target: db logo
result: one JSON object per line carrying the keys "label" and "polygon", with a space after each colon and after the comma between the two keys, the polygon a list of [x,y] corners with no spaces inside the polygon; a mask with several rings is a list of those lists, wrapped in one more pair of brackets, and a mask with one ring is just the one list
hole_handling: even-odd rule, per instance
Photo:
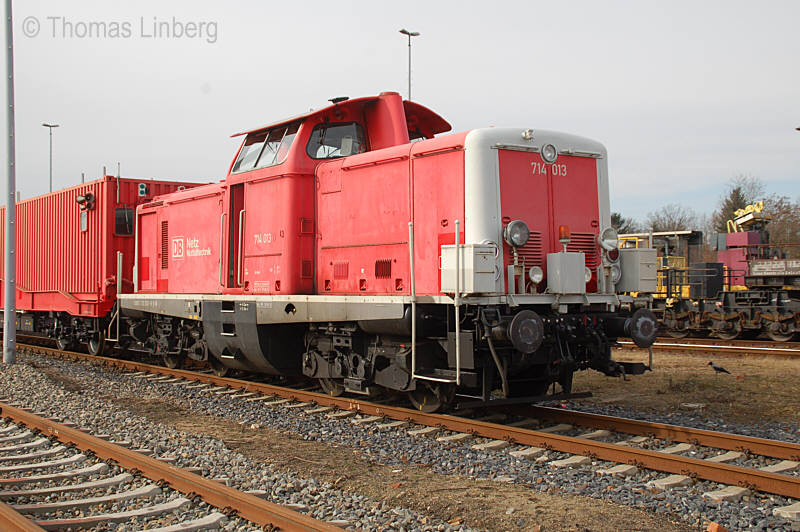
{"label": "db logo", "polygon": [[172,238],[172,255],[171,253],[173,259],[181,259],[185,257],[185,241],[183,237]]}

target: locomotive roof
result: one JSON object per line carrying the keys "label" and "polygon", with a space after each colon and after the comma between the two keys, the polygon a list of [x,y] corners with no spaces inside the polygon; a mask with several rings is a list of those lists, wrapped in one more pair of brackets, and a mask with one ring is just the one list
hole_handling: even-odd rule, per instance
{"label": "locomotive roof", "polygon": [[[428,131],[433,135],[451,130],[451,126],[445,119],[433,111],[415,102],[404,100],[403,104],[407,121],[410,127]],[[313,116],[319,114],[323,114],[336,107],[351,106],[363,106],[378,100],[378,96],[371,96],[345,100],[320,109],[311,111],[252,129],[236,133],[230,136],[235,137],[257,132]]]}

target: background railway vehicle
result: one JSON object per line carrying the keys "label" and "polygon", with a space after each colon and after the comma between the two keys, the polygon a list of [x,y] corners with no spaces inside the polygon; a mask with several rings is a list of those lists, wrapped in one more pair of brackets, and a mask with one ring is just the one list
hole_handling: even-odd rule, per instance
{"label": "background railway vehicle", "polygon": [[703,261],[705,245],[700,231],[679,231],[663,233],[620,234],[622,248],[634,248],[640,245],[654,246],[659,254],[657,289],[653,296],[652,309],[659,319],[663,330],[671,337],[681,338],[691,334],[702,336],[712,334],[718,338],[731,340],[740,337],[754,338],[762,334],[774,341],[785,342],[800,332],[800,260],[786,258],[789,245],[771,245],[766,227],[770,219],[762,215],[763,201],[737,211],[736,219],[728,221],[728,233],[712,233],[710,249],[717,259],[713,262]]}
{"label": "background railway vehicle", "polygon": [[329,394],[373,394],[381,390],[407,395],[415,407],[432,412],[453,400],[456,391],[478,401],[539,397],[556,381],[569,393],[574,371],[590,368],[612,375],[645,371],[644,365],[617,363],[611,359],[611,346],[618,336],[629,335],[644,348],[654,342],[657,324],[650,310],[635,307],[633,297],[618,295],[614,284],[626,280],[626,289],[644,292],[655,289],[649,269],[655,250],[618,250],[617,235],[610,223],[606,149],[595,141],[568,134],[522,128],[488,128],[438,136],[452,128],[442,117],[392,91],[373,97],[332,99],[329,107],[240,133],[244,140],[222,182],[163,195],[137,208],[137,243],[133,293],[120,294],[119,340],[141,345],[173,367],[188,359],[208,360],[220,374],[232,369],[316,379]]}
{"label": "background railway vehicle", "polygon": [[[102,178],[17,203],[17,280],[17,326],[19,330],[55,338],[62,350],[85,342],[90,353],[99,354],[104,348],[109,316],[115,307],[117,290],[132,291],[133,283],[135,212],[136,205],[151,201],[154,196],[198,185],[194,183],[130,179],[106,175]],[[4,226],[0,230],[0,252],[4,253],[5,231]],[[4,263],[0,267],[0,275],[4,275]],[[0,215],[4,220],[5,210],[3,206]]]}

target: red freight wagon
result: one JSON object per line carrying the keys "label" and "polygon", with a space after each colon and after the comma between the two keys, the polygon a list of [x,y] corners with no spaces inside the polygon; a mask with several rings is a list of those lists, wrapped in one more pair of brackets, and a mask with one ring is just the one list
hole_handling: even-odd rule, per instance
{"label": "red freight wagon", "polygon": [[[121,291],[133,291],[132,273],[134,260],[135,209],[138,205],[152,200],[153,196],[177,191],[198,184],[132,179],[107,176],[100,179],[17,203],[17,293],[18,327],[24,331],[45,333],[50,336],[86,341],[103,329],[103,320],[115,305],[117,289],[117,252],[121,252],[123,277]],[[0,231],[0,254],[5,252],[4,222]],[[4,221],[5,211],[4,206],[0,211]],[[4,275],[4,263],[0,270]]]}

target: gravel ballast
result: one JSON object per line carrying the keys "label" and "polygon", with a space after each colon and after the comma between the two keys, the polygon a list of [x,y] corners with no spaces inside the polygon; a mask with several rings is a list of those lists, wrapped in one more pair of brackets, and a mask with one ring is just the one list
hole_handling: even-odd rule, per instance
{"label": "gravel ballast", "polygon": [[[357,447],[366,459],[383,464],[402,466],[409,463],[429,465],[434,472],[527,485],[536,490],[573,494],[603,499],[680,519],[689,526],[703,528],[711,520],[731,530],[800,530],[800,523],[773,516],[773,509],[796,502],[784,497],[752,493],[738,501],[716,503],[703,499],[702,494],[722,486],[702,480],[670,491],[653,491],[647,483],[667,475],[646,470],[629,477],[598,476],[594,471],[614,464],[599,462],[578,468],[552,468],[548,461],[569,456],[548,450],[546,460],[532,461],[513,458],[507,451],[521,448],[513,445],[502,451],[476,451],[470,446],[485,440],[475,439],[447,446],[432,439],[411,437],[402,429],[377,430],[374,424],[358,426],[346,420],[330,420],[323,414],[310,416],[299,409],[290,410],[222,395],[212,395],[196,389],[139,379],[111,370],[31,355],[23,357],[86,385],[122,397],[156,397],[191,410],[197,414],[217,416],[243,424],[293,432],[305,439]],[[0,384],[0,395],[33,403],[32,407],[64,416],[77,423],[153,449],[157,455],[175,455],[179,465],[200,467],[204,476],[229,478],[233,486],[242,489],[265,489],[283,502],[307,504],[309,515],[323,519],[346,519],[353,528],[370,529],[380,525],[408,529],[452,529],[447,523],[423,524],[419,515],[402,508],[391,508],[358,495],[341,493],[324,485],[278,473],[226,449],[223,443],[202,435],[184,434],[117,409],[113,405],[93,397],[60,390],[54,392],[39,371],[19,363]],[[615,407],[587,408],[572,404],[568,406],[598,413],[747,434],[797,442],[798,436],[794,428],[785,425],[750,427],[734,426],[689,415],[658,417]]]}
{"label": "gravel ballast", "polygon": [[[112,440],[131,442],[131,448],[152,449],[154,457],[173,457],[179,467],[198,467],[203,476],[219,480],[239,490],[264,490],[271,502],[290,505],[314,518],[335,523],[349,529],[372,530],[406,530],[467,531],[468,527],[451,525],[424,516],[400,506],[391,506],[358,494],[343,492],[323,483],[276,471],[268,464],[254,462],[246,457],[227,448],[224,443],[204,434],[189,434],[124,411],[114,404],[94,396],[89,390],[107,393],[113,391],[117,397],[140,397],[154,394],[165,400],[174,399],[186,401],[188,397],[170,396],[175,393],[189,393],[192,405],[197,407],[207,400],[180,386],[152,383],[126,376],[114,370],[105,370],[33,355],[20,354],[16,365],[5,367],[0,378],[0,397],[15,401],[37,411],[65,419],[96,434],[108,434]],[[87,385],[85,390],[71,390],[55,385],[41,370],[46,368],[57,371],[59,375]],[[252,530],[235,519],[225,530]],[[229,399],[228,404],[241,402]],[[124,524],[116,530],[126,530]]]}

